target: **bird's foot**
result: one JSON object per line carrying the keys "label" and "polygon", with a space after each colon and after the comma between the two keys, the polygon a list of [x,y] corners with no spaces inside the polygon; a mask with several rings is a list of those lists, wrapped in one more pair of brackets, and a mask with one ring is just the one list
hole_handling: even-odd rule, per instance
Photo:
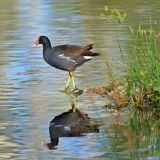
{"label": "bird's foot", "polygon": [[61,89],[58,91],[66,93],[67,94],[71,94],[72,92],[72,90],[68,87],[63,88],[65,89]]}
{"label": "bird's foot", "polygon": [[67,93],[69,89],[68,87],[68,89],[66,88],[62,89],[59,89],[60,93],[61,92]]}
{"label": "bird's foot", "polygon": [[78,94],[78,95],[83,93],[83,90],[77,89],[79,88],[75,88],[70,91],[74,94]]}
{"label": "bird's foot", "polygon": [[58,91],[68,94],[75,94],[79,95],[83,93],[83,90],[81,90],[77,88],[70,89],[69,87],[67,88],[61,89]]}

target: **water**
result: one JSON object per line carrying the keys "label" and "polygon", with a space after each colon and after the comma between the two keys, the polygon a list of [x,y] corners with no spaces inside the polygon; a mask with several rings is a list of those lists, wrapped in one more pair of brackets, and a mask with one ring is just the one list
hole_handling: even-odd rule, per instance
{"label": "water", "polygon": [[[109,58],[117,75],[122,76],[123,72],[117,42],[117,38],[120,39],[122,46],[125,46],[129,37],[126,27],[130,25],[136,26],[140,24],[148,25],[151,19],[157,22],[159,28],[160,2],[155,0],[135,1],[128,3],[127,0],[122,1],[114,0],[110,2],[103,0],[98,1],[94,0],[92,2],[88,0],[73,0],[67,1],[61,0],[47,1],[37,0],[31,1],[10,0],[6,1],[2,1],[0,7],[0,28],[1,32],[0,43],[0,55],[1,53],[0,64],[1,69],[0,76],[0,129],[0,159],[4,160],[11,159],[62,159],[66,158],[71,159],[124,159],[135,158],[138,152],[139,158],[156,159],[160,156],[158,149],[159,143],[148,143],[147,151],[141,152],[138,147],[133,144],[136,139],[136,135],[131,136],[131,132],[118,132],[119,125],[113,126],[118,122],[123,122],[119,115],[113,115],[103,107],[107,100],[97,96],[82,95],[77,98],[77,106],[81,111],[98,120],[100,124],[100,133],[90,133],[82,137],[62,137],[56,150],[48,150],[41,143],[43,139],[47,143],[50,141],[48,129],[50,121],[56,116],[70,109],[71,107],[68,97],[64,94],[57,91],[63,88],[67,79],[67,73],[53,68],[47,65],[42,58],[42,47],[33,48],[32,45],[39,35],[47,35],[51,40],[53,45],[66,44],[71,44],[86,45],[92,43],[94,44],[94,50],[102,55],[85,64],[76,71],[76,83],[79,88],[84,88],[106,84],[106,58]],[[125,23],[121,26],[107,23],[100,15],[106,3],[112,8],[117,8],[124,9],[127,13],[127,18]],[[155,139],[160,137],[156,133]],[[149,134],[150,140],[153,135]],[[133,141],[129,140],[129,135]],[[145,134],[141,135],[144,139]]]}

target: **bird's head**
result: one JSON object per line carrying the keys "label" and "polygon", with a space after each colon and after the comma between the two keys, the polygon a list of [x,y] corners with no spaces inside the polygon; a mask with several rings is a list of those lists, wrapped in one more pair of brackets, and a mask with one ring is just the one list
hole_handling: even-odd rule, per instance
{"label": "bird's head", "polygon": [[35,42],[34,41],[34,46],[37,46],[39,44],[50,44],[50,42],[48,38],[49,37],[43,36],[39,36]]}

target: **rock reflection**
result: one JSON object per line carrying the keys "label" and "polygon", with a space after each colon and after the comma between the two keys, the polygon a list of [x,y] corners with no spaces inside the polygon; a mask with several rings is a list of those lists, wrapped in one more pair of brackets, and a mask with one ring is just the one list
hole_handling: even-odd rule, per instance
{"label": "rock reflection", "polygon": [[80,112],[76,107],[77,95],[75,94],[68,94],[69,97],[72,109],[61,114],[57,116],[52,120],[51,120],[49,128],[50,140],[52,142],[48,143],[46,143],[43,145],[49,149],[56,149],[56,146],[58,146],[60,136],[61,137],[75,137],[84,136],[88,133],[99,132],[99,126],[95,119],[89,117],[86,113]]}

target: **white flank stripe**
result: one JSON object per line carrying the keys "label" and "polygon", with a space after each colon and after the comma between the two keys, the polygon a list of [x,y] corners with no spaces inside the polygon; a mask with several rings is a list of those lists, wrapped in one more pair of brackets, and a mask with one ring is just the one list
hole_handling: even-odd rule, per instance
{"label": "white flank stripe", "polygon": [[64,57],[64,54],[61,54],[57,57]]}
{"label": "white flank stripe", "polygon": [[58,57],[65,59],[68,61],[71,61],[77,64],[75,60],[71,59],[71,58],[64,55],[65,54],[60,54]]}
{"label": "white flank stripe", "polygon": [[84,56],[85,59],[92,59],[94,57],[88,56]]}

